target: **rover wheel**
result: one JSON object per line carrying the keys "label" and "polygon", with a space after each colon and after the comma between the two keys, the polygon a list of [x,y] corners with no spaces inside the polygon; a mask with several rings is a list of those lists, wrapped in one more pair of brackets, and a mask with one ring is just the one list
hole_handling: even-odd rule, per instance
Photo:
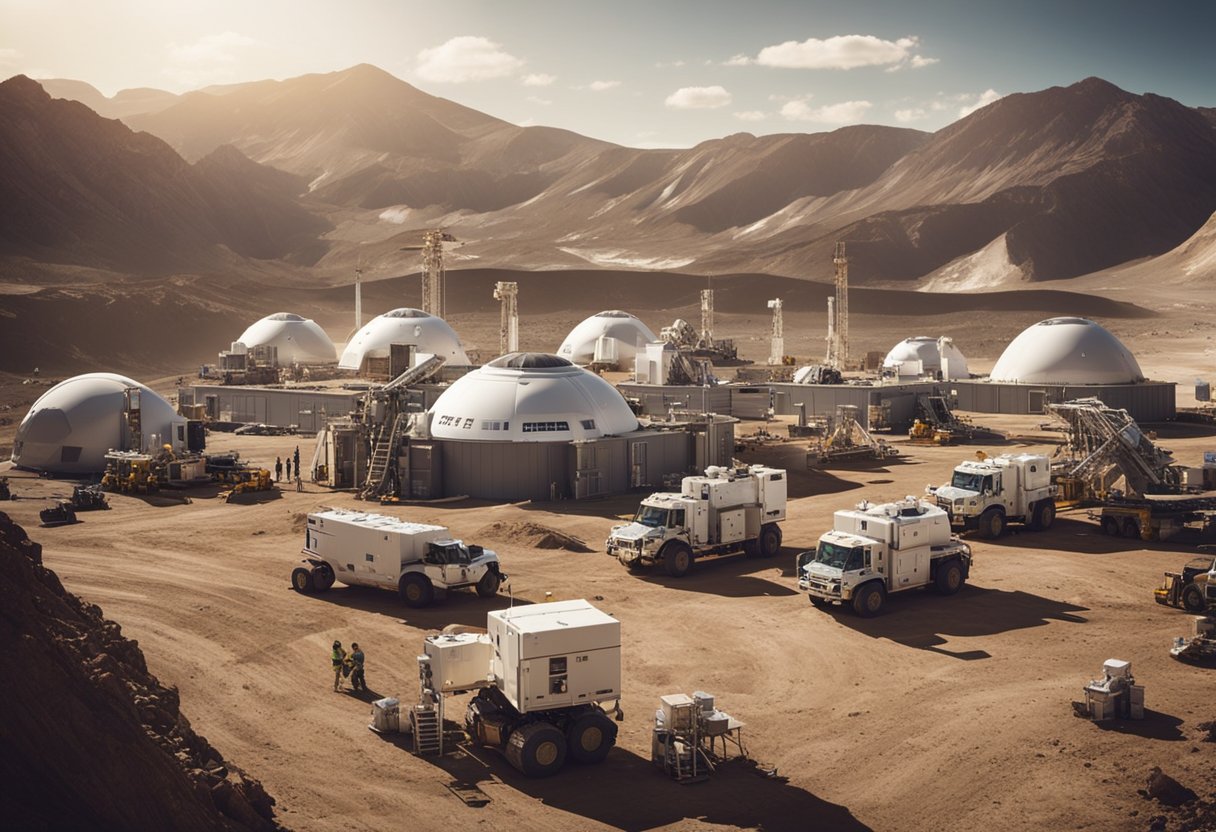
{"label": "rover wheel", "polygon": [[1005,516],[1001,511],[994,509],[990,509],[980,516],[979,527],[980,536],[987,539],[994,539],[998,538],[1003,534],[1005,527]]}
{"label": "rover wheel", "polygon": [[568,757],[576,762],[590,764],[599,763],[604,760],[615,743],[618,730],[617,725],[602,712],[593,710],[574,719],[567,730],[566,736]]}
{"label": "rover wheel", "polygon": [[1183,608],[1188,612],[1197,614],[1205,612],[1206,608],[1206,601],[1200,587],[1193,583],[1185,588],[1181,595],[1181,603]]}
{"label": "rover wheel", "polygon": [[331,567],[326,565],[315,567],[312,571],[312,579],[316,592],[324,592],[330,589],[335,582],[335,575]]}
{"label": "rover wheel", "polygon": [[514,767],[529,777],[545,777],[556,773],[564,764],[567,751],[566,738],[558,728],[546,722],[535,722],[526,725],[512,733],[505,749],[505,756]]}
{"label": "rover wheel", "polygon": [[1141,536],[1139,524],[1134,520],[1129,518],[1125,522],[1123,526],[1123,536],[1128,539],[1140,539]]}
{"label": "rover wheel", "polygon": [[1117,521],[1113,518],[1107,517],[1101,521],[1101,528],[1103,533],[1110,536],[1117,536],[1119,533],[1119,529]]}
{"label": "rover wheel", "polygon": [[962,565],[958,559],[950,559],[939,566],[935,579],[937,591],[944,595],[953,595],[960,591],[965,582]]}
{"label": "rover wheel", "polygon": [[479,597],[488,598],[496,595],[501,583],[501,578],[498,572],[489,569],[476,584],[476,592]]}
{"label": "rover wheel", "polygon": [[813,595],[808,595],[811,604],[820,609],[825,609],[828,605],[828,601]]}
{"label": "rover wheel", "polygon": [[664,569],[669,576],[676,577],[682,577],[688,572],[692,564],[692,551],[688,545],[678,541],[667,544],[663,551],[663,557]]}
{"label": "rover wheel", "polygon": [[853,597],[853,608],[858,615],[864,617],[873,617],[881,611],[885,600],[885,590],[876,582],[872,582],[863,586]]}
{"label": "rover wheel", "polygon": [[760,552],[763,557],[770,557],[775,555],[780,551],[782,540],[782,536],[780,528],[774,524],[767,524],[762,527],[759,539]]}
{"label": "rover wheel", "polygon": [[399,584],[399,594],[404,604],[410,607],[419,608],[428,606],[434,600],[434,588],[430,580],[424,575],[417,573],[408,573],[401,578]]}
{"label": "rover wheel", "polygon": [[314,585],[313,574],[309,569],[302,567],[298,567],[292,571],[291,581],[293,589],[298,592],[304,594],[311,594],[314,590]]}

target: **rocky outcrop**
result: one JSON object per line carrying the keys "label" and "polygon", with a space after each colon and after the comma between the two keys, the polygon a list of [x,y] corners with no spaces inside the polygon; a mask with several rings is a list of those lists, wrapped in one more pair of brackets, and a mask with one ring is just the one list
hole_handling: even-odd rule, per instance
{"label": "rocky outcrop", "polygon": [[150,673],[138,643],[122,636],[120,625],[103,617],[101,610],[65,590],[55,573],[42,565],[41,548],[4,514],[0,512],[0,679],[4,679],[4,717],[0,722],[0,813],[8,829],[73,829],[274,830],[273,800],[258,782],[233,765],[192,728],[180,709],[178,691],[164,686]]}

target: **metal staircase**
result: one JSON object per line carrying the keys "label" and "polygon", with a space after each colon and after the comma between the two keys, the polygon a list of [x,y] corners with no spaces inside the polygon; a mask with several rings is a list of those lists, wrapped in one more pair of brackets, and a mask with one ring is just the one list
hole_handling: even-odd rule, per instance
{"label": "metal staircase", "polygon": [[386,423],[381,429],[369,461],[368,474],[362,496],[367,499],[378,496],[383,492],[391,458],[397,448],[409,414],[400,411],[390,423]]}
{"label": "metal staircase", "polygon": [[414,747],[414,753],[421,755],[442,754],[442,739],[441,735],[442,725],[438,710],[435,705],[417,704],[411,709],[410,716]]}

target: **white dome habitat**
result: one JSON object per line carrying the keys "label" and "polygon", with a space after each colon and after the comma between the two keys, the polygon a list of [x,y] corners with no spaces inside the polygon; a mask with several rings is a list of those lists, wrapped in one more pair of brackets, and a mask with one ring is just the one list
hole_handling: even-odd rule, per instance
{"label": "white dome habitat", "polygon": [[237,340],[249,348],[260,346],[276,346],[280,365],[327,363],[333,363],[337,357],[334,343],[319,325],[314,321],[292,313],[280,312],[265,317],[250,325]]}
{"label": "white dome habitat", "polygon": [[659,340],[654,332],[636,316],[620,310],[606,310],[587,318],[574,327],[560,346],[556,354],[576,364],[583,365],[599,362],[621,366],[631,365],[637,353],[646,343]]}
{"label": "white dome habitat", "polygon": [[602,378],[558,356],[533,353],[514,353],[500,357],[454,382],[436,401],[431,409],[431,436],[447,440],[538,442],[568,441],[627,433],[639,429],[638,421],[620,393]]}
{"label": "white dome habitat", "polygon": [[[938,338],[923,336],[918,336],[905,339],[893,347],[885,357],[882,365],[884,369],[893,370],[900,376],[935,375],[942,371],[942,357]],[[948,339],[945,345],[947,371],[946,379],[965,379],[970,377],[966,356]]]}
{"label": "white dome habitat", "polygon": [[1113,334],[1092,320],[1073,317],[1060,317],[1041,321],[1027,328],[1008,345],[994,366],[990,375],[992,381],[1014,383],[1061,384],[1123,384],[1144,381],[1144,376],[1134,356]]}
{"label": "white dome habitat", "polygon": [[124,434],[125,389],[132,387],[139,389],[141,426],[144,447],[148,447],[154,434],[160,443],[171,442],[174,425],[185,424],[186,420],[178,415],[170,403],[146,386],[126,377],[110,373],[91,373],[70,378],[52,387],[35,402],[17,430],[13,448],[13,463],[20,467],[57,474],[90,474],[102,472],[105,467],[104,456],[110,449],[122,449]]}
{"label": "white dome habitat", "polygon": [[338,365],[341,369],[360,370],[367,358],[384,358],[389,356],[391,344],[411,345],[415,347],[415,363],[420,362],[422,355],[434,355],[444,358],[449,365],[468,366],[470,361],[456,332],[442,319],[414,308],[398,308],[373,318],[353,336],[343,352]]}

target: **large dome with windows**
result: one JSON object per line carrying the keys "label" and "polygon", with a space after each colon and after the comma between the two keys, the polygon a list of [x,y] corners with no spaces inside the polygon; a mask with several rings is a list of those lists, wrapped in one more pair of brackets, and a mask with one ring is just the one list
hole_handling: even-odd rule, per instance
{"label": "large dome with windows", "polygon": [[990,375],[992,381],[1014,383],[1057,384],[1122,384],[1144,381],[1144,376],[1135,358],[1116,336],[1092,320],[1074,317],[1059,317],[1038,322],[1024,330],[1010,343],[994,366]]}
{"label": "large dome with windows", "polygon": [[559,348],[557,354],[576,364],[584,365],[596,362],[620,366],[630,366],[640,348],[646,343],[656,341],[658,337],[640,319],[630,313],[619,310],[607,310],[587,318],[574,327]]}
{"label": "large dome with windows", "polygon": [[315,321],[292,313],[280,312],[264,317],[248,327],[237,340],[250,348],[266,345],[277,347],[278,363],[285,366],[295,363],[333,363],[336,359],[336,349],[331,339]]}
{"label": "large dome with windows", "polygon": [[18,428],[13,447],[13,463],[19,467],[65,475],[101,473],[105,468],[104,456],[111,449],[123,449],[124,416],[127,389],[138,391],[143,441],[146,447],[171,441],[174,424],[185,425],[185,419],[177,415],[172,405],[151,389],[127,377],[110,373],[90,373],[70,378],[55,385],[37,399]]}
{"label": "large dome with windows", "polygon": [[341,369],[361,370],[367,358],[384,358],[389,356],[391,345],[398,344],[415,346],[415,364],[425,355],[434,355],[444,358],[449,365],[468,366],[470,361],[457,334],[443,319],[414,308],[397,308],[372,319],[353,336],[343,352],[339,364]]}
{"label": "large dome with windows", "polygon": [[498,358],[455,381],[436,401],[431,409],[431,434],[438,439],[532,442],[569,441],[626,433],[639,429],[638,421],[619,392],[605,380],[559,356],[540,353],[512,353]]}

